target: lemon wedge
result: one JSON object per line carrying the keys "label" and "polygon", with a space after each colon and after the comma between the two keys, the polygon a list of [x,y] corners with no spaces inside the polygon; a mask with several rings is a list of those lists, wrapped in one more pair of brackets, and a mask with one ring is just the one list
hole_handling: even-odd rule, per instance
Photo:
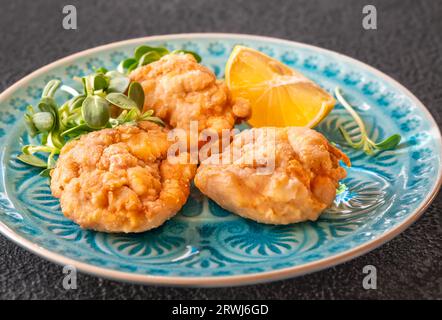
{"label": "lemon wedge", "polygon": [[252,115],[248,123],[255,127],[270,126],[282,127],[287,126],[299,126],[314,127],[332,111],[336,99],[312,81],[297,71],[292,69],[280,62],[254,49],[237,45],[232,51],[225,68],[225,75],[226,83],[230,90],[233,98],[241,97],[249,100],[252,110]]}

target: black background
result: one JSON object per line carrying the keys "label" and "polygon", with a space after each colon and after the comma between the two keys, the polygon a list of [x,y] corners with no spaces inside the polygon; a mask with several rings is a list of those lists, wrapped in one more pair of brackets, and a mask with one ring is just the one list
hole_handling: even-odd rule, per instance
{"label": "black background", "polygon": [[[390,0],[377,1],[337,0],[284,1],[194,0],[150,0],[50,1],[0,0],[0,90],[2,91],[27,74],[48,63],[72,53],[110,42],[149,35],[191,32],[225,32],[254,34],[278,37],[316,45],[343,53],[363,61],[385,72],[406,86],[429,108],[439,125],[441,124],[442,84],[442,1]],[[259,285],[233,288],[203,289],[172,288],[134,285],[115,282],[80,274],[78,280],[78,289],[67,291],[62,288],[62,268],[31,254],[0,236],[0,297],[10,299],[22,298],[55,299],[127,298],[146,299],[186,298],[191,299],[246,299],[253,298],[268,299],[407,298],[442,298],[442,198],[440,194],[420,220],[395,239],[370,253],[337,267],[294,279]],[[378,29],[367,31],[362,28],[362,7],[367,4],[375,4],[378,14]],[[62,6],[74,3],[78,13],[78,30],[62,29]],[[378,272],[378,290],[367,290],[362,289],[363,268],[367,264],[376,265]]]}

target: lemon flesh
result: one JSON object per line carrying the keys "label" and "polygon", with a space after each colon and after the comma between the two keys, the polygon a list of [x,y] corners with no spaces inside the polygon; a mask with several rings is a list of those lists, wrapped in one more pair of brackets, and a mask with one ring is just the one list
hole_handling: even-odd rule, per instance
{"label": "lemon flesh", "polygon": [[290,126],[303,126],[312,128],[328,115],[335,105],[335,100],[331,95],[305,76],[280,62],[256,50],[242,46],[236,46],[231,53],[225,68],[226,82],[234,99],[240,97],[249,100],[252,110],[252,115],[248,122],[254,127],[271,126],[281,127]]}

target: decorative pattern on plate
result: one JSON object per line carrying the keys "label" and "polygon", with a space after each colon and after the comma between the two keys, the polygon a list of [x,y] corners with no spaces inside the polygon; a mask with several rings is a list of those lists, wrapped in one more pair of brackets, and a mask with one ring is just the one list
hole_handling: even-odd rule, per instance
{"label": "decorative pattern on plate", "polygon": [[203,57],[203,63],[210,67],[221,77],[225,63],[232,47],[239,43],[250,46],[278,58],[285,63],[300,70],[330,91],[339,85],[367,123],[371,135],[378,140],[398,131],[404,139],[400,148],[370,157],[361,152],[347,148],[337,129],[341,124],[354,135],[358,134],[354,124],[339,105],[317,128],[338,145],[351,157],[353,165],[344,181],[345,188],[337,197],[333,206],[317,221],[285,226],[262,225],[239,217],[223,209],[193,188],[188,202],[177,216],[156,230],[137,235],[107,234],[82,230],[62,215],[58,201],[51,196],[47,180],[36,175],[36,171],[14,159],[23,143],[29,141],[20,118],[27,104],[35,104],[48,77],[56,77],[76,86],[71,77],[81,76],[99,66],[116,67],[120,59],[130,55],[137,43],[123,44],[78,58],[74,62],[58,65],[45,74],[39,75],[0,101],[0,134],[2,165],[0,172],[0,222],[16,234],[48,250],[87,264],[129,273],[185,277],[213,277],[259,273],[293,267],[335,256],[381,236],[412,215],[435,185],[440,173],[440,140],[429,116],[408,94],[395,84],[353,61],[329,52],[294,43],[224,36],[215,38],[209,36],[165,38],[148,42],[152,45],[164,45],[171,49],[183,48],[196,51]]}

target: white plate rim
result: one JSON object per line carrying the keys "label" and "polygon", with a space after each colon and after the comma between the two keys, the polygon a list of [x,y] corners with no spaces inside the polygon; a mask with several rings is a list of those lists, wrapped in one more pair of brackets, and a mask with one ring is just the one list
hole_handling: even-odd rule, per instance
{"label": "white plate rim", "polygon": [[[18,235],[0,220],[0,232],[13,242],[39,256],[62,266],[71,265],[81,272],[118,281],[143,284],[172,286],[209,287],[225,287],[260,283],[285,279],[310,273],[334,266],[350,260],[373,250],[397,236],[417,220],[425,211],[437,195],[442,185],[442,175],[441,166],[439,166],[437,180],[432,189],[418,208],[398,225],[378,237],[342,253],[305,264],[266,272],[231,276],[188,277],[166,276],[159,276],[118,271],[92,265],[69,258],[46,249]],[[357,65],[394,85],[408,96],[427,116],[435,129],[440,148],[439,157],[442,158],[442,139],[439,127],[431,114],[421,101],[396,80],[375,68],[363,62],[343,54],[316,46],[279,38],[247,34],[225,33],[181,33],[177,34],[155,35],[114,42],[78,52],[50,63],[36,70],[15,83],[0,94],[0,101],[4,101],[16,90],[34,78],[46,72],[63,64],[87,55],[120,46],[147,41],[157,41],[175,39],[216,38],[226,38],[242,40],[260,40],[271,42],[295,45],[336,56]]]}

